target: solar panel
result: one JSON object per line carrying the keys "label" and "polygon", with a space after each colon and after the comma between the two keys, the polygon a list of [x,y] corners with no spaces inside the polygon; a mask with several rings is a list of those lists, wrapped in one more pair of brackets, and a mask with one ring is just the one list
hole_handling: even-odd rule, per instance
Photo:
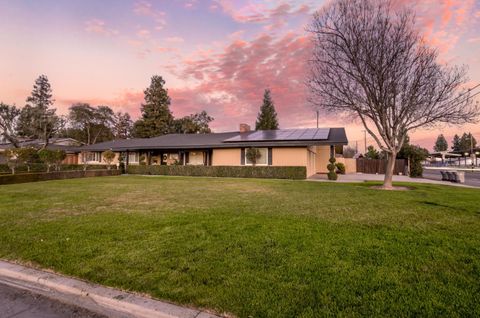
{"label": "solar panel", "polygon": [[224,142],[234,142],[257,141],[283,141],[306,140],[324,140],[328,139],[330,128],[309,128],[307,129],[299,129],[277,130],[256,131],[251,133],[243,133],[231,138],[224,140]]}

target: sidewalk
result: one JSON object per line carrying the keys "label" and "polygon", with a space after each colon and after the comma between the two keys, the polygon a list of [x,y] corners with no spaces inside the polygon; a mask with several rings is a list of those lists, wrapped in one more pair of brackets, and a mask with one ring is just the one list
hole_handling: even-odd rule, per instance
{"label": "sidewalk", "polygon": [[[30,293],[24,297],[48,297],[51,301],[52,306],[57,307],[61,310],[74,310],[81,311],[80,315],[62,315],[69,317],[96,317],[153,318],[218,318],[220,317],[196,309],[186,308],[119,290],[89,283],[53,273],[42,271],[3,261],[0,261],[0,285],[4,285],[5,295],[17,295],[21,289]],[[35,308],[35,304],[28,300],[23,305],[21,299],[19,303],[9,303],[14,306],[30,305],[24,315],[15,315],[15,317],[58,317],[54,315],[48,315],[48,306],[42,308],[41,306]],[[35,316],[28,316],[28,310],[36,312]],[[7,296],[5,307],[9,302]],[[1,313],[4,308],[0,308]]]}
{"label": "sidewalk", "polygon": [[[378,174],[368,174],[356,173],[352,174],[338,175],[338,181],[329,181],[326,174],[317,174],[310,177],[307,181],[328,182],[349,183],[353,183],[373,181],[377,181],[382,182],[384,179],[384,175]],[[434,184],[450,186],[471,188],[475,188],[477,187],[467,185],[449,182],[444,181],[421,178],[413,178],[406,176],[393,175],[393,182],[419,183],[426,184]]]}

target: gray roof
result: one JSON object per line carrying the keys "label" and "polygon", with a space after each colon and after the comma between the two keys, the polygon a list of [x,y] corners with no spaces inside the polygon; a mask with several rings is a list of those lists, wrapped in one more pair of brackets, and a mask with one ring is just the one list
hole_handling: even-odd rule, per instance
{"label": "gray roof", "polygon": [[[248,136],[259,132],[254,131],[241,133],[236,132],[198,134],[171,134],[150,138],[138,138],[110,141],[91,145],[77,148],[80,151],[100,151],[111,150],[115,151],[138,150],[169,150],[192,149],[228,148],[251,147],[289,147],[302,146],[325,145],[346,145],[348,142],[344,128],[330,128],[328,134],[328,139],[323,134],[322,138],[303,140],[271,140],[271,138],[264,140],[256,140],[252,141],[248,140]],[[286,132],[288,130],[278,130],[276,133]],[[237,136],[239,141],[230,141]]]}

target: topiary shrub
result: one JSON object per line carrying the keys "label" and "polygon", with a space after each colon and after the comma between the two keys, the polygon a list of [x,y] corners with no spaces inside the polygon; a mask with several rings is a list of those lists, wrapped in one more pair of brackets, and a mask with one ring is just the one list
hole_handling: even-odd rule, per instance
{"label": "topiary shrub", "polygon": [[337,180],[338,177],[335,171],[336,169],[336,164],[335,166],[336,159],[334,158],[330,158],[329,161],[330,162],[327,166],[328,171],[329,171],[327,175],[329,180]]}
{"label": "topiary shrub", "polygon": [[345,174],[346,172],[346,168],[344,163],[343,163],[340,162],[335,164],[336,168],[336,173],[339,174]]}

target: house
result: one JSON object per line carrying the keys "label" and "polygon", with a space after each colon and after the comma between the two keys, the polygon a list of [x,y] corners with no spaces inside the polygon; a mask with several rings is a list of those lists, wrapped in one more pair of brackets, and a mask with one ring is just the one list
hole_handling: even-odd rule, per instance
{"label": "house", "polygon": [[[64,150],[66,153],[66,159],[61,163],[66,164],[78,164],[78,154],[79,152],[77,148],[83,145],[82,143],[72,138],[50,138],[49,143],[46,148],[50,150]],[[24,139],[19,142],[19,147],[21,148],[25,147],[42,148],[45,144],[44,140],[36,139]],[[6,159],[4,155],[5,150],[14,148],[13,144],[9,143],[0,143],[0,164],[6,163]]]}
{"label": "house", "polygon": [[104,164],[102,153],[107,150],[113,150],[117,155],[113,163],[118,163],[118,158],[121,153],[127,165],[143,163],[149,165],[175,165],[240,166],[253,165],[246,157],[246,149],[253,147],[259,149],[261,156],[257,162],[256,166],[306,166],[308,176],[321,172],[327,172],[328,159],[335,154],[335,145],[348,145],[348,142],[344,128],[328,128],[288,129],[261,131],[250,131],[248,125],[242,124],[238,132],[198,134],[170,134],[152,138],[141,138],[110,141],[81,147],[80,163],[95,164]]}

